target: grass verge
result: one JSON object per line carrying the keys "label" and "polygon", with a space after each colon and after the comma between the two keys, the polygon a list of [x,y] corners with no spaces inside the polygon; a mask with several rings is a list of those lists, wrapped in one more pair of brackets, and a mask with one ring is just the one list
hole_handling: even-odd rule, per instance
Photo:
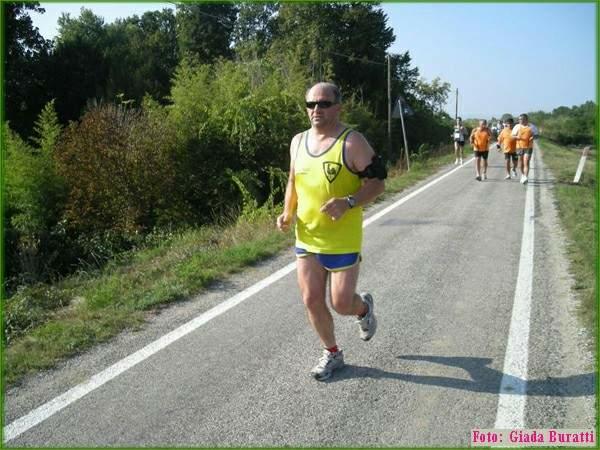
{"label": "grass verge", "polygon": [[590,348],[595,348],[597,316],[596,305],[596,271],[598,243],[597,238],[598,225],[597,220],[597,205],[596,200],[597,190],[596,153],[592,153],[587,159],[582,178],[578,184],[572,183],[581,155],[581,150],[577,151],[572,149],[560,146],[546,139],[540,139],[544,163],[551,171],[556,179],[554,189],[554,193],[561,222],[568,238],[567,251],[570,262],[570,271],[575,281],[573,288],[580,302],[578,310],[581,321],[589,331],[592,338]]}
{"label": "grass verge", "polygon": [[[235,225],[203,228],[180,233],[159,246],[142,250],[113,262],[94,274],[82,274],[66,278],[55,285],[24,289],[8,301],[4,311],[5,329],[16,329],[5,348],[5,382],[13,384],[26,374],[53,367],[59,361],[107,340],[125,329],[134,329],[143,325],[146,312],[158,306],[185,299],[199,292],[213,281],[235,272],[290,245],[292,241],[292,235],[273,232],[272,219],[265,216],[251,221],[240,220]],[[56,297],[61,299],[60,306],[56,308]],[[16,332],[17,322],[21,324],[20,333]],[[53,301],[52,305],[47,300],[49,295]]]}
{"label": "grass verge", "polygon": [[[267,214],[259,214],[251,220],[243,219],[232,225],[207,227],[172,235],[156,246],[122,256],[95,273],[82,273],[64,279],[53,285],[45,285],[22,289],[4,304],[4,338],[6,343],[4,354],[5,381],[9,386],[17,383],[26,375],[55,366],[58,361],[77,354],[111,338],[126,329],[135,329],[143,326],[147,311],[159,306],[186,299],[200,292],[211,283],[292,245],[293,233],[278,233],[274,227],[274,217]],[[421,156],[413,162],[409,172],[391,171],[383,198],[403,190],[433,174],[454,159],[449,147],[441,150],[442,154],[429,158]]]}

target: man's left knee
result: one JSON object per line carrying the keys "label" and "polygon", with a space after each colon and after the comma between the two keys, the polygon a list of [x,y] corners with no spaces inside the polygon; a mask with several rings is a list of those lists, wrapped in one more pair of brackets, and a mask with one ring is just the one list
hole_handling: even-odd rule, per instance
{"label": "man's left knee", "polygon": [[354,292],[350,293],[342,293],[332,294],[331,300],[332,308],[339,314],[343,315],[347,315],[352,314],[352,304],[354,296]]}

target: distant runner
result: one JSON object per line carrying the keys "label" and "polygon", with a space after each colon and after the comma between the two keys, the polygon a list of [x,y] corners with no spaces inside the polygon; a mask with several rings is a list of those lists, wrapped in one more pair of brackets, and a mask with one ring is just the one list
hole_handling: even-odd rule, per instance
{"label": "distant runner", "polygon": [[535,135],[535,130],[529,124],[527,114],[521,114],[519,117],[519,124],[514,127],[512,131],[512,136],[516,141],[517,154],[519,155],[519,165],[522,175],[520,181],[523,184],[527,183],[528,179],[530,162],[533,152],[533,142]]}
{"label": "distant runner", "polygon": [[[470,135],[470,142],[473,148],[475,158],[476,180],[479,181],[487,179],[487,172],[488,164],[487,162],[489,154],[489,141],[491,136],[489,128],[487,126],[487,121],[483,119],[479,123],[479,127],[475,128]],[[483,158],[483,173],[481,170],[481,161]]]}
{"label": "distant runner", "polygon": [[462,118],[458,116],[456,122],[452,136],[454,141],[455,155],[455,165],[459,164],[462,165],[463,163],[463,152],[467,134],[467,131],[462,122]]}
{"label": "distant runner", "polygon": [[516,169],[518,162],[518,156],[516,150],[516,141],[512,137],[512,129],[514,125],[514,120],[511,118],[507,118],[504,123],[504,127],[498,138],[497,149],[502,148],[504,153],[506,173],[505,179],[511,179],[511,160],[512,162],[512,174],[516,179]]}

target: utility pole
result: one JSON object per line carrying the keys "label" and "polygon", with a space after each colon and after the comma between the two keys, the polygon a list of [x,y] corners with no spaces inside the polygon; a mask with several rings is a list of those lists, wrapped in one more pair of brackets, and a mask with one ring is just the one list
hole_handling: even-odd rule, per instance
{"label": "utility pole", "polygon": [[455,111],[455,123],[458,117],[458,87],[456,90],[456,97],[455,106],[456,104]]}
{"label": "utility pole", "polygon": [[403,134],[404,146],[406,157],[407,171],[410,171],[410,165],[408,147],[405,128],[403,109],[404,107],[402,103],[403,100],[401,96],[398,100],[398,103],[401,121],[402,129]]}
{"label": "utility pole", "polygon": [[391,86],[391,72],[390,55],[388,54],[386,55],[387,65],[387,83],[388,105],[388,131],[387,129],[388,135],[388,144],[389,154],[391,157],[392,151],[391,121],[392,111]]}

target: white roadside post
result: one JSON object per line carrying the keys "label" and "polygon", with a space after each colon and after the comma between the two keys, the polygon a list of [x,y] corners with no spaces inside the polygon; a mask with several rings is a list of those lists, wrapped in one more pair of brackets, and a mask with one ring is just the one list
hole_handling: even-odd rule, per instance
{"label": "white roadside post", "polygon": [[579,183],[584,167],[590,148],[589,146],[586,146],[583,150],[582,154],[575,176],[573,180],[573,183]]}
{"label": "white roadside post", "polygon": [[[401,118],[402,131],[404,144],[404,149],[406,156],[407,170],[410,171],[410,164],[406,134],[405,124],[404,119],[404,114],[409,115],[409,116],[414,114],[414,112],[406,102],[401,95],[397,99],[391,118]],[[402,155],[399,156],[402,157]]]}

